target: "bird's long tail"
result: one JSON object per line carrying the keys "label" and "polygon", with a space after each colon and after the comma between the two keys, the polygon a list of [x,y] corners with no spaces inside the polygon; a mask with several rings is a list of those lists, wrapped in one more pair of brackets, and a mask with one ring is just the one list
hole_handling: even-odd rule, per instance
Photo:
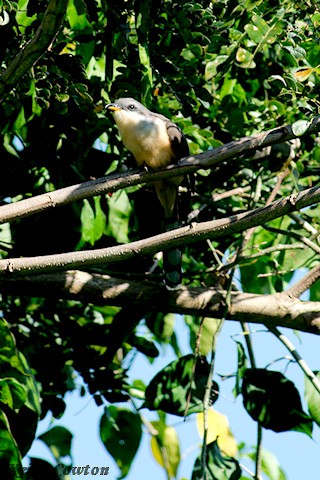
{"label": "bird's long tail", "polygon": [[[161,180],[154,183],[157,195],[164,210],[164,231],[169,231],[178,227],[178,216],[177,199],[179,179],[174,178],[169,180]],[[180,248],[175,248],[163,252],[164,281],[167,288],[176,288],[181,282],[182,277],[181,268],[181,258],[182,256]]]}
{"label": "bird's long tail", "polygon": [[[180,285],[182,278],[182,274],[181,263],[182,253],[180,248],[175,248],[163,252],[163,261],[164,279],[165,285],[169,288],[175,288]],[[178,227],[178,221],[172,219],[166,219],[165,224],[165,230],[169,231]]]}

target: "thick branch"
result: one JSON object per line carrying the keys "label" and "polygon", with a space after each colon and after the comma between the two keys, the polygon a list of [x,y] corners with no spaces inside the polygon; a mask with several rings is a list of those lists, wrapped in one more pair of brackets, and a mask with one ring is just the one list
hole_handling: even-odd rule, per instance
{"label": "thick branch", "polygon": [[266,223],[289,213],[320,201],[320,187],[315,187],[276,201],[267,206],[229,217],[212,221],[193,224],[145,239],[122,245],[107,248],[85,251],[80,251],[37,257],[0,260],[0,273],[4,274],[8,272],[24,273],[59,270],[80,267],[113,263],[130,259],[138,255],[152,255],[159,251],[177,247],[183,244],[191,244],[202,240],[211,239],[243,231],[249,228]]}
{"label": "thick branch", "polygon": [[[173,165],[165,169],[154,172],[135,171],[123,174],[114,174],[91,181],[86,182],[68,187],[15,203],[0,207],[0,223],[9,222],[17,218],[26,216],[55,207],[65,205],[72,202],[97,195],[116,191],[122,188],[139,184],[152,182],[156,180],[183,175],[197,171],[199,169],[208,169],[220,163],[251,152],[256,149],[261,149],[267,146],[286,141],[295,137],[289,125],[285,127],[281,127],[250,137],[246,137],[229,143],[225,145],[194,156],[190,156],[181,160],[177,166]],[[320,116],[314,118],[309,128],[304,134],[310,134],[320,130]]]}
{"label": "thick branch", "polygon": [[262,295],[237,292],[231,292],[230,299],[230,304],[226,314],[226,291],[203,287],[193,288],[181,287],[177,290],[169,292],[165,287],[156,283],[146,281],[140,282],[131,282],[102,275],[78,271],[70,271],[64,273],[46,274],[27,276],[11,276],[5,279],[0,279],[0,287],[3,292],[13,295],[41,296],[73,299],[101,305],[112,305],[124,307],[130,305],[134,307],[160,311],[194,315],[215,318],[221,318],[225,315],[228,320],[262,323],[268,326],[281,326],[307,332],[320,334],[320,302],[304,302],[290,297],[284,293],[269,295]]}
{"label": "thick branch", "polygon": [[8,91],[17,84],[49,47],[58,31],[62,23],[66,10],[68,4],[68,0],[50,0],[44,15],[43,20],[33,38],[22,48],[0,78],[0,97],[3,97],[4,93]]}

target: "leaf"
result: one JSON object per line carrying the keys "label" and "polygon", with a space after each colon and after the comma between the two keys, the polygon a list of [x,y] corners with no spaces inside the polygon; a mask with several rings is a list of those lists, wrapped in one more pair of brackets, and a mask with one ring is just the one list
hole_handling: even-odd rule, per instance
{"label": "leaf", "polygon": [[299,81],[301,82],[306,81],[309,77],[314,71],[315,69],[311,67],[308,67],[297,70],[294,74],[294,77]]}
{"label": "leaf", "polygon": [[[305,399],[307,403],[309,412],[311,416],[319,427],[320,425],[320,394],[312,383],[306,375],[305,377]],[[319,382],[320,380],[320,371],[314,373]]]}
{"label": "leaf", "polygon": [[100,204],[100,197],[98,196],[94,198],[94,210],[92,207],[90,202],[86,199],[84,199],[82,208],[81,213],[81,228],[82,236],[81,240],[84,242],[87,242],[93,245],[100,239],[104,232],[106,225],[106,215],[102,210]]}
{"label": "leaf", "polygon": [[278,460],[274,454],[264,449],[262,449],[261,456],[261,468],[264,473],[271,479],[269,480],[286,480],[286,476],[283,471],[278,461]]}
{"label": "leaf", "polygon": [[257,44],[259,44],[263,39],[263,32],[261,32],[257,26],[252,24],[246,24],[244,28],[248,35],[251,40]]}
{"label": "leaf", "polygon": [[255,62],[253,60],[253,54],[247,50],[241,47],[239,47],[236,54],[236,60],[239,62],[241,67],[246,68],[254,68],[255,64]]}
{"label": "leaf", "polygon": [[108,200],[109,211],[107,228],[106,230],[108,235],[113,235],[116,240],[120,243],[128,243],[128,237],[129,219],[132,209],[126,192],[123,189],[121,192],[114,195]]}
{"label": "leaf", "polygon": [[83,206],[81,212],[81,226],[82,240],[91,244],[92,245],[94,245],[95,240],[93,224],[94,224],[94,212],[89,201],[85,198],[83,201]]}
{"label": "leaf", "polygon": [[[8,420],[6,416],[2,410],[0,410],[0,435],[1,455],[0,459],[1,477],[4,478],[8,478],[8,480],[15,480],[18,478],[18,474],[22,469],[21,460],[21,456],[18,448],[14,438],[11,432],[10,427]],[[9,469],[10,466],[15,466],[15,469]]]}
{"label": "leaf", "polygon": [[233,390],[233,392],[236,398],[241,392],[241,383],[244,375],[247,368],[247,357],[243,346],[240,342],[236,342],[237,346],[237,352],[238,360],[237,365],[236,380],[236,384]]}
{"label": "leaf", "polygon": [[[208,430],[206,440],[208,445],[216,440],[217,440],[220,450],[226,455],[233,457],[237,455],[238,451],[237,443],[235,439],[230,430],[229,425],[228,418],[224,415],[220,413],[213,409],[209,409],[207,413]],[[198,432],[201,438],[203,438],[204,428],[204,412],[197,413],[197,424]]]}
{"label": "leaf", "polygon": [[[278,460],[274,454],[264,449],[261,449],[261,468],[262,472],[266,474],[270,480],[286,480],[286,476],[280,465]],[[246,454],[249,458],[255,461],[256,457],[256,451]]]}
{"label": "leaf", "polygon": [[292,130],[294,134],[294,135],[299,136],[303,135],[308,129],[311,123],[310,121],[303,120],[299,120],[292,124]]}
{"label": "leaf", "polygon": [[270,371],[262,369],[247,369],[243,377],[242,392],[244,405],[249,415],[263,427],[278,432],[293,430],[312,436],[312,419],[303,411],[299,394],[293,383],[285,377],[282,373],[274,371]]}
{"label": "leaf", "polygon": [[201,327],[201,332],[199,346],[199,351],[200,355],[205,356],[212,351],[213,346],[213,342],[214,336],[218,334],[221,327],[221,322],[215,319],[207,317],[203,319]]}
{"label": "leaf", "polygon": [[[67,13],[67,18],[69,22],[71,29],[78,32],[89,34],[92,32],[92,27],[87,17],[84,9],[82,9],[80,13],[79,5],[78,1],[72,0],[68,2]],[[77,11],[77,6],[78,8],[79,11]],[[77,5],[74,4],[77,3]]]}
{"label": "leaf", "polygon": [[138,351],[151,358],[155,358],[159,356],[159,352],[155,344],[151,341],[141,336],[135,335],[134,337],[130,337],[130,342],[133,347],[135,347]]}
{"label": "leaf", "polygon": [[217,75],[217,67],[225,62],[230,57],[227,55],[217,55],[215,59],[206,63],[205,70],[205,77],[206,81],[210,80],[211,79]]}
{"label": "leaf", "polygon": [[131,464],[139,447],[142,433],[141,423],[141,419],[139,415],[129,410],[116,407],[112,405],[106,408],[100,420],[100,437],[105,447],[114,459],[121,471],[122,477],[123,478],[128,474]]}
{"label": "leaf", "polygon": [[7,405],[12,409],[18,409],[25,403],[27,396],[26,387],[13,378],[2,378],[0,381],[0,403]]}
{"label": "leaf", "polygon": [[179,466],[181,458],[179,440],[176,430],[172,426],[163,425],[161,421],[152,421],[151,423],[158,432],[156,435],[152,435],[150,442],[152,452],[155,459],[166,471],[169,478],[176,478],[178,466]]}
{"label": "leaf", "polygon": [[55,459],[58,460],[62,457],[67,456],[71,456],[71,445],[73,436],[69,430],[64,427],[60,426],[56,426],[54,427],[38,437],[38,439],[43,441],[50,449]]}
{"label": "leaf", "polygon": [[191,480],[202,480],[205,478],[212,480],[239,480],[241,477],[241,469],[237,460],[233,458],[223,455],[219,449],[217,441],[215,441],[207,445],[206,458],[206,471],[203,473],[202,455],[199,456],[196,461],[193,470]]}
{"label": "leaf", "polygon": [[[66,478],[64,475],[64,470],[70,470],[64,468],[60,465],[56,467],[52,466],[50,463],[45,460],[39,458],[35,458],[31,457],[30,460],[30,465],[27,471],[26,475],[25,480],[33,480],[37,479],[54,480],[61,480]],[[22,475],[21,478],[25,478]]]}
{"label": "leaf", "polygon": [[[142,406],[154,410],[159,410],[181,416],[202,411],[205,389],[210,369],[206,359],[202,357],[197,358],[196,365],[194,355],[190,354],[172,362],[155,376],[146,388],[145,397],[145,402]],[[213,392],[218,390],[218,385],[213,381],[211,396],[212,404],[217,399],[217,395]]]}

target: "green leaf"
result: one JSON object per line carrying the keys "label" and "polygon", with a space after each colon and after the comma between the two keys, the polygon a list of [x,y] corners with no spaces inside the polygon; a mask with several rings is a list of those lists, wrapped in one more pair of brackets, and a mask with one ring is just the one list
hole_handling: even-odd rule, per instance
{"label": "green leaf", "polygon": [[159,356],[159,352],[155,344],[151,341],[143,337],[135,335],[131,340],[131,336],[130,338],[130,342],[138,351],[151,358],[155,358]]}
{"label": "green leaf", "polygon": [[[306,375],[305,378],[305,399],[307,403],[309,412],[314,421],[320,426],[320,394],[312,383]],[[320,371],[314,373],[319,382],[320,380]]]}
{"label": "green leaf", "polygon": [[293,430],[305,433],[309,436],[312,436],[312,419],[303,411],[299,394],[294,384],[281,373],[262,369],[247,369],[243,377],[242,392],[244,405],[250,416],[263,427],[278,432]]}
{"label": "green leaf", "polygon": [[241,477],[241,469],[237,460],[231,457],[226,456],[222,454],[218,446],[217,440],[207,445],[205,464],[205,473],[203,470],[202,454],[196,460],[193,470],[191,480],[202,480],[205,478],[212,480],[239,480]]}
{"label": "green leaf", "polygon": [[[22,467],[21,462],[21,456],[15,440],[11,432],[10,426],[7,418],[4,412],[0,409],[0,436],[1,454],[0,461],[1,473],[1,477],[10,480],[17,480],[21,471]],[[10,468],[10,466],[15,466],[15,468]]]}
{"label": "green leaf", "polygon": [[259,30],[257,26],[252,24],[247,24],[244,28],[248,35],[251,40],[257,44],[259,44],[263,39],[263,32],[260,30]]}
{"label": "green leaf", "polygon": [[83,206],[81,212],[81,226],[82,240],[91,244],[93,246],[95,242],[94,225],[94,221],[95,217],[93,209],[90,203],[87,199],[83,199]]}
{"label": "green leaf", "polygon": [[237,347],[237,352],[238,360],[237,364],[236,381],[235,388],[234,386],[233,393],[236,398],[241,392],[241,384],[242,380],[247,368],[247,357],[243,346],[240,342],[236,341]]}
{"label": "green leaf", "polygon": [[106,216],[103,210],[102,210],[100,202],[101,202],[101,197],[99,196],[95,196],[94,199],[95,212],[94,223],[94,233],[95,241],[99,240],[102,236],[106,227]]}
{"label": "green leaf", "polygon": [[217,67],[227,61],[229,57],[228,55],[217,55],[215,59],[206,63],[205,70],[205,78],[207,81],[211,79],[217,75]]}
{"label": "green leaf", "polygon": [[152,453],[157,462],[167,471],[168,478],[177,477],[177,472],[181,459],[179,439],[176,430],[172,427],[165,424],[163,420],[151,422],[152,426],[157,430],[157,434],[153,434],[151,438],[151,447]]}
{"label": "green leaf", "polygon": [[60,426],[56,426],[46,432],[38,437],[38,439],[42,440],[50,449],[54,457],[58,461],[62,457],[67,456],[71,456],[71,444],[73,436],[65,427]]}
{"label": "green leaf", "polygon": [[264,449],[262,449],[261,456],[261,468],[264,473],[271,479],[269,480],[286,480],[286,476],[280,465],[278,460],[274,454]]}
{"label": "green leaf", "polygon": [[96,196],[93,201],[94,203],[94,210],[92,207],[90,202],[86,199],[84,199],[82,208],[81,213],[82,236],[81,240],[84,242],[87,242],[93,245],[100,239],[103,234],[106,227],[106,216],[101,208],[100,201],[100,197]]}
{"label": "green leaf", "polygon": [[[82,9],[80,14],[79,6],[79,2],[77,0],[77,7],[75,4],[76,2],[73,0],[68,1],[67,14],[67,18],[69,22],[71,29],[82,33],[90,34],[92,31],[92,27],[89,21],[86,16],[85,9]],[[78,6],[78,11],[77,9]]]}
{"label": "green leaf", "polygon": [[108,219],[108,223],[106,231],[108,235],[112,235],[119,243],[128,243],[128,239],[129,219],[132,209],[126,192],[123,190],[115,194],[108,200],[109,212]]}
{"label": "green leaf", "polygon": [[310,121],[302,120],[297,120],[292,126],[292,130],[294,134],[294,135],[299,136],[303,135],[308,129],[311,123]]}
{"label": "green leaf", "polygon": [[0,381],[0,403],[7,405],[12,409],[18,409],[25,403],[27,396],[26,387],[13,378],[2,378]]}
{"label": "green leaf", "polygon": [[105,408],[105,411],[101,418],[100,425],[100,436],[104,445],[117,464],[120,469],[122,474],[121,478],[124,478],[128,473],[132,462],[139,447],[142,433],[140,414],[139,415],[129,410],[118,408],[113,405]]}
{"label": "green leaf", "polygon": [[253,54],[246,49],[239,47],[236,54],[236,59],[239,63],[241,67],[246,68],[253,68],[255,67],[255,63],[253,60]]}
{"label": "green leaf", "polygon": [[[196,363],[194,355],[190,354],[173,361],[169,364],[154,377],[146,388],[145,397],[145,402],[142,406],[154,410],[160,410],[180,416],[189,415],[203,410],[203,401],[207,380],[210,370],[208,363],[204,357],[198,357]],[[211,397],[211,405],[217,400],[217,394],[215,393],[218,389],[217,383],[213,381]]]}

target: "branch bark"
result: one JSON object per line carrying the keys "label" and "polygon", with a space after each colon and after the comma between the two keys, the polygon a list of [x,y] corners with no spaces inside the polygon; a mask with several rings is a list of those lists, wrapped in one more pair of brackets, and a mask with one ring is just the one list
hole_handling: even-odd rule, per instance
{"label": "branch bark", "polygon": [[[181,159],[177,165],[172,165],[165,169],[153,172],[135,171],[123,174],[112,174],[108,176],[68,187],[0,207],[0,223],[10,222],[15,219],[31,215],[52,208],[65,205],[78,200],[116,191],[123,188],[143,183],[148,183],[175,176],[182,176],[196,171],[200,169],[208,169],[220,163],[251,152],[256,149],[261,149],[274,144],[283,142],[296,138],[290,125],[288,125],[249,137],[245,137],[222,146],[202,153],[195,156],[191,156]],[[320,116],[314,118],[304,136],[320,131]]]}
{"label": "branch bark", "polygon": [[12,276],[0,279],[0,285],[2,292],[13,295],[41,296],[72,299],[100,305],[111,305],[123,307],[130,305],[135,308],[140,308],[152,310],[217,318],[225,317],[229,320],[241,321],[264,324],[271,327],[280,326],[316,334],[320,334],[320,302],[305,302],[291,297],[285,293],[279,293],[271,295],[262,295],[237,292],[231,292],[229,305],[226,312],[226,291],[203,287],[192,288],[181,287],[177,290],[169,291],[158,283],[149,282],[127,281],[103,275],[89,273],[81,271],[69,271],[63,273],[45,274],[26,276]]}
{"label": "branch bark", "polygon": [[67,9],[68,0],[50,0],[46,10],[41,24],[33,37],[19,52],[6,70],[0,77],[0,97],[2,98],[4,94],[14,87],[31,68],[50,46],[60,28]]}
{"label": "branch bark", "polygon": [[138,255],[152,255],[159,251],[177,247],[183,244],[191,244],[202,240],[211,239],[243,231],[249,228],[266,223],[272,220],[320,201],[320,187],[314,187],[278,200],[267,206],[229,217],[207,222],[197,223],[138,241],[113,247],[86,251],[79,251],[38,257],[14,258],[0,261],[0,275],[13,272],[30,274],[45,271],[61,270],[69,268],[81,268],[85,266],[89,266],[113,263],[130,259]]}

